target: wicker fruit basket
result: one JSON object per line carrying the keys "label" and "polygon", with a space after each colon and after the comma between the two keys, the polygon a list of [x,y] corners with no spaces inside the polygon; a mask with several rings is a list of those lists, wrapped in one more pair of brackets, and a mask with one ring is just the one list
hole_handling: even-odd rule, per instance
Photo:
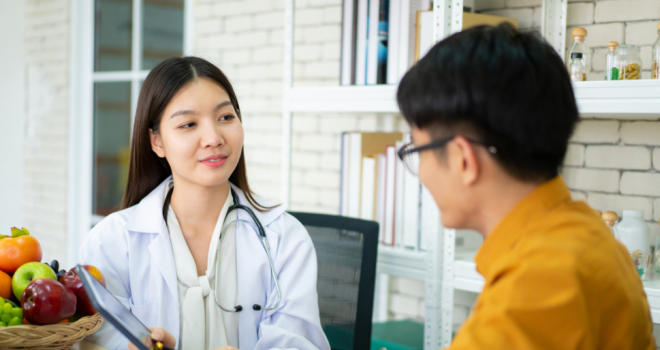
{"label": "wicker fruit basket", "polygon": [[102,316],[97,313],[96,315],[83,317],[77,321],[72,323],[61,323],[57,324],[40,326],[30,325],[24,325],[0,328],[0,349],[9,349],[36,350],[46,349],[55,350],[67,350],[71,348],[85,337],[97,331],[101,326],[103,322]]}

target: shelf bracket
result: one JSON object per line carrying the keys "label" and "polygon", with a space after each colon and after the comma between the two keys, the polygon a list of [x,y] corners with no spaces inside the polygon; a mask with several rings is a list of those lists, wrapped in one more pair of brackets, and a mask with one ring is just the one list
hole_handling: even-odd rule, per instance
{"label": "shelf bracket", "polygon": [[542,5],[542,36],[552,45],[563,60],[565,59],[566,41],[567,11],[567,0],[543,0]]}

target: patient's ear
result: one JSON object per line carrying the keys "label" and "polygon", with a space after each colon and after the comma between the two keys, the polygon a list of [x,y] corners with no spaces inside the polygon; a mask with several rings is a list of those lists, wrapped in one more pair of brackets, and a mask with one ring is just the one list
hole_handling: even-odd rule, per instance
{"label": "patient's ear", "polygon": [[474,145],[462,136],[456,136],[450,146],[449,152],[451,153],[450,159],[451,165],[454,171],[458,172],[459,175],[463,184],[470,186],[476,182],[479,176],[481,170],[481,166],[477,157]]}
{"label": "patient's ear", "polygon": [[152,148],[152,149],[160,158],[164,158],[165,157],[165,153],[164,149],[162,145],[162,139],[159,133],[153,131],[150,127],[149,131],[149,135]]}

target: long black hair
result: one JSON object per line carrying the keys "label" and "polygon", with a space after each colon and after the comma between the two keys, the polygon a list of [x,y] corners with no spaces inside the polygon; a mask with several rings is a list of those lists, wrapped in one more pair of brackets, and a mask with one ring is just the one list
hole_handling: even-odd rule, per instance
{"label": "long black hair", "polygon": [[[138,203],[145,197],[172,173],[171,169],[166,159],[158,157],[152,149],[149,134],[149,129],[158,132],[163,112],[170,101],[181,88],[187,84],[200,78],[206,78],[212,80],[224,89],[227,93],[240,121],[242,121],[239,104],[232,86],[228,79],[219,68],[204,59],[196,57],[174,57],[163,61],[151,70],[144,82],[139,96],[132,138],[130,154],[130,162],[127,185],[122,204],[122,209],[130,207]],[[239,187],[244,193],[248,202],[259,211],[266,211],[272,208],[263,206],[256,202],[248,184],[244,151],[240,157],[236,168],[228,180]]]}

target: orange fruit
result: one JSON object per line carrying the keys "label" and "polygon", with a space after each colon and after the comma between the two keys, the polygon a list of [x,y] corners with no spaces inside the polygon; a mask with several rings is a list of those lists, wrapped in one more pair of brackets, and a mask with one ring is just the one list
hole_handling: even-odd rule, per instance
{"label": "orange fruit", "polygon": [[11,281],[12,281],[11,277],[6,273],[2,271],[0,271],[0,296],[4,299],[11,299],[13,294],[12,291]]}
{"label": "orange fruit", "polygon": [[11,233],[14,235],[14,231],[21,232],[11,237],[5,236],[0,239],[0,270],[10,274],[12,274],[22,265],[29,262],[40,262],[42,257],[42,250],[37,239],[27,234],[20,230],[14,228]]}

